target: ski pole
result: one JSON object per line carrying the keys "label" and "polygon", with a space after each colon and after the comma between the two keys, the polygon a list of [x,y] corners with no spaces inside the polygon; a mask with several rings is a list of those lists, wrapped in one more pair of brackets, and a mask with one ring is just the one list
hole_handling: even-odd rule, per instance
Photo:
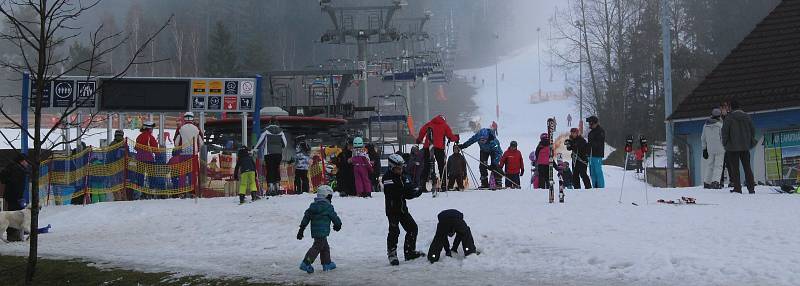
{"label": "ski pole", "polygon": [[622,198],[626,173],[628,157],[628,155],[629,154],[625,153],[625,162],[623,168],[623,172],[622,183],[620,188],[619,203],[622,203]]}
{"label": "ski pole", "polygon": [[478,161],[478,162],[489,170],[493,173],[509,181],[514,185],[521,188],[522,187],[509,179],[508,177],[501,173],[497,171],[493,168],[480,161],[480,160],[469,154],[465,152],[461,152],[474,160]]}

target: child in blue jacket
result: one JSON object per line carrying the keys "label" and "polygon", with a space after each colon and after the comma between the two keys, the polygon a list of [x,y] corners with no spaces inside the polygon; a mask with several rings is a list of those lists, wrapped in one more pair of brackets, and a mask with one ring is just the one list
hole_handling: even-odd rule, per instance
{"label": "child in blue jacket", "polygon": [[327,237],[330,233],[330,225],[333,221],[333,229],[338,232],[341,228],[342,224],[331,203],[333,191],[328,185],[323,185],[317,188],[317,196],[314,201],[305,212],[297,237],[298,240],[302,240],[305,228],[311,222],[311,233],[314,243],[307,252],[299,268],[308,273],[313,273],[314,271],[312,264],[320,255],[323,271],[335,270],[336,266],[331,260],[330,255],[330,248],[327,241]]}

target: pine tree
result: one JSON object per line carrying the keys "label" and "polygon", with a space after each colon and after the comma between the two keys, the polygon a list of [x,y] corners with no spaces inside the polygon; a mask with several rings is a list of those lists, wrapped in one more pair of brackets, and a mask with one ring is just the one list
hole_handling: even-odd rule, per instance
{"label": "pine tree", "polygon": [[217,77],[227,76],[231,78],[237,70],[237,58],[232,41],[232,34],[221,21],[218,21],[214,31],[210,38],[210,41],[208,49],[206,73],[208,76]]}

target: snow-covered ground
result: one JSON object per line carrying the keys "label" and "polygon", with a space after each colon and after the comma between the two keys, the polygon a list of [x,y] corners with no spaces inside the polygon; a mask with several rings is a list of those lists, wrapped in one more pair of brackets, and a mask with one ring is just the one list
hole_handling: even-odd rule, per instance
{"label": "snow-covered ground", "polygon": [[[149,271],[167,271],[215,276],[249,277],[263,281],[334,285],[762,285],[800,285],[800,273],[791,269],[800,262],[800,229],[796,227],[800,196],[777,195],[760,188],[757,195],[732,195],[723,191],[650,189],[650,205],[646,204],[643,184],[628,177],[622,204],[618,203],[621,168],[607,168],[607,190],[567,191],[567,204],[547,204],[547,193],[541,190],[501,191],[475,191],[443,194],[435,199],[426,194],[408,203],[420,229],[417,247],[426,252],[435,231],[436,213],[453,207],[464,212],[482,255],[465,258],[447,258],[433,265],[422,259],[392,267],[387,263],[385,238],[388,230],[382,193],[371,199],[337,197],[332,201],[343,221],[343,229],[330,235],[333,259],[340,268],[330,273],[306,274],[296,268],[312,240],[297,241],[294,237],[304,210],[312,200],[310,195],[275,197],[269,200],[237,206],[234,198],[202,199],[196,205],[193,200],[169,200],[103,203],[85,206],[45,207],[40,223],[53,225],[52,232],[41,236],[40,251],[44,257],[83,258],[97,263]],[[714,205],[680,206],[653,204],[659,198],[676,200],[682,196],[693,196],[700,202]],[[4,254],[25,255],[27,244],[2,244],[0,250]]]}
{"label": "snow-covered ground", "polygon": [[[649,189],[629,172],[626,179],[622,203],[618,203],[623,176],[622,169],[606,166],[606,190],[567,191],[567,204],[548,204],[546,191],[526,189],[515,191],[473,191],[443,194],[435,199],[428,194],[409,202],[410,209],[420,227],[418,248],[426,252],[434,233],[437,213],[448,208],[461,209],[472,230],[481,255],[467,258],[446,258],[432,266],[423,260],[402,263],[398,268],[390,266],[386,257],[386,236],[388,229],[382,194],[376,193],[372,199],[336,198],[332,201],[344,223],[342,231],[331,233],[332,258],[340,267],[331,273],[307,274],[296,269],[311,240],[296,241],[295,235],[303,212],[311,201],[310,195],[276,197],[269,200],[237,206],[234,198],[201,199],[196,205],[192,199],[103,203],[86,206],[58,206],[44,208],[40,224],[53,224],[52,233],[41,235],[40,252],[44,257],[83,258],[99,264],[151,271],[171,271],[186,274],[245,277],[263,281],[331,285],[800,285],[800,274],[791,267],[800,264],[800,229],[796,226],[800,211],[800,196],[771,194],[769,189],[759,188],[756,195],[732,195],[726,192],[696,189]],[[567,132],[565,117],[571,113],[575,124],[579,119],[571,101],[556,101],[532,105],[527,103],[527,96],[535,91],[535,48],[523,51],[499,65],[506,78],[501,87],[500,139],[505,150],[511,140],[517,140],[525,156],[533,149],[548,117],[559,118],[558,132]],[[486,127],[494,117],[494,67],[459,72],[488,79],[486,86],[479,88],[477,101]],[[682,206],[655,204],[656,199],[678,200],[682,196],[691,196],[708,205]],[[0,253],[25,255],[27,244],[0,244]],[[474,156],[478,148],[474,146],[467,150]],[[477,169],[477,162],[467,159],[472,168]]]}

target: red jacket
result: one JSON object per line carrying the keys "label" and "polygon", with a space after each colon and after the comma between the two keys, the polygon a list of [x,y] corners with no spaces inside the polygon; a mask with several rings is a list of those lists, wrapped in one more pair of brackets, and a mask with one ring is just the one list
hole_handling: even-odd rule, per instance
{"label": "red jacket", "polygon": [[642,161],[644,157],[644,153],[642,149],[640,148],[638,149],[636,149],[634,154],[637,161]]}
{"label": "red jacket", "polygon": [[500,160],[499,166],[502,168],[505,166],[505,172],[508,174],[521,174],[525,165],[524,165],[522,153],[518,150],[513,150],[509,148],[504,153]]}
{"label": "red jacket", "polygon": [[420,128],[419,134],[416,143],[418,144],[422,143],[422,140],[425,139],[423,148],[428,148],[430,145],[430,140],[427,136],[427,131],[430,127],[432,130],[434,140],[433,144],[435,148],[440,149],[445,149],[445,142],[444,140],[445,136],[452,142],[459,142],[459,136],[454,134],[442,115],[438,115],[429,122],[424,125]]}
{"label": "red jacket", "polygon": [[[147,131],[141,132],[138,136],[136,140],[137,146],[134,147],[137,153],[136,160],[150,162],[154,161],[153,149],[158,148],[158,142],[152,134],[152,129],[148,129]],[[140,146],[146,146],[151,148],[141,148]]]}

